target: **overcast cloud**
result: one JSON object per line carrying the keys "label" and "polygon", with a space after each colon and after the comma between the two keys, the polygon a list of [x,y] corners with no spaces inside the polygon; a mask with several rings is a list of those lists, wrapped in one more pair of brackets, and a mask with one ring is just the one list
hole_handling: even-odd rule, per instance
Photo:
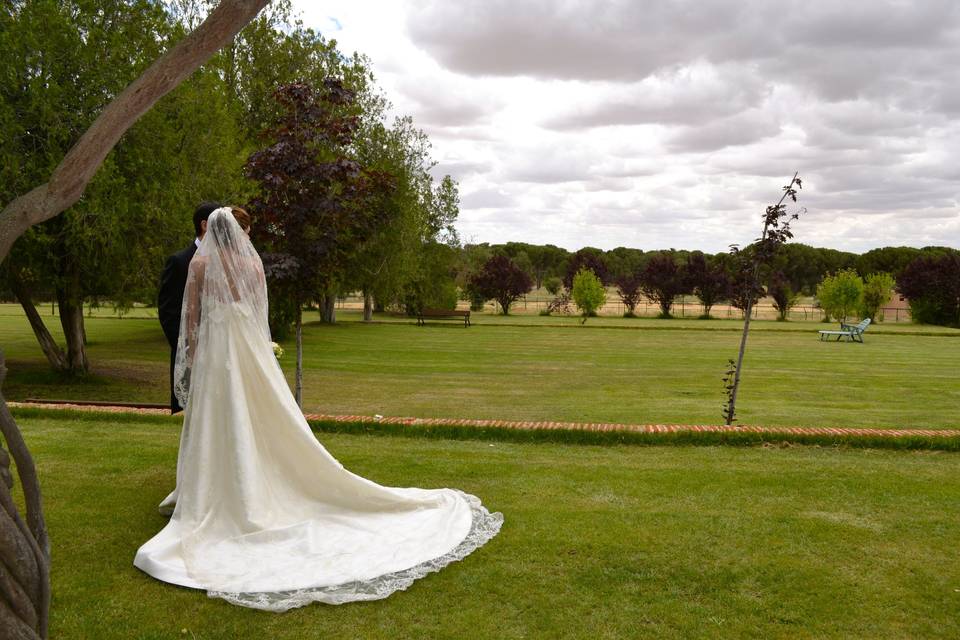
{"label": "overcast cloud", "polygon": [[653,0],[613,2],[562,0],[336,0],[329,2],[294,0],[306,23],[339,42],[342,51],[366,53],[398,114],[410,114],[432,139],[438,175],[449,173],[460,182],[462,201],[458,226],[464,239],[480,242],[527,241],[568,247],[697,248],[715,252],[756,237],[760,214],[795,170],[805,179],[800,203],[808,210],[794,226],[797,242],[857,251],[888,245],[960,244],[960,3],[954,0],[880,1]]}

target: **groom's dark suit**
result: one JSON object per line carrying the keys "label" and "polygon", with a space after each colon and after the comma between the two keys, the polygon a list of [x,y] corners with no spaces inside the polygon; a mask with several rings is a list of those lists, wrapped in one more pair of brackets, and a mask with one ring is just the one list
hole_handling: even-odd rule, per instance
{"label": "groom's dark suit", "polygon": [[161,326],[171,348],[170,369],[171,413],[176,413],[182,410],[173,392],[173,383],[174,369],[180,325],[183,297],[190,263],[197,249],[196,243],[192,242],[190,246],[171,256],[166,261],[161,277],[158,301],[158,312]]}

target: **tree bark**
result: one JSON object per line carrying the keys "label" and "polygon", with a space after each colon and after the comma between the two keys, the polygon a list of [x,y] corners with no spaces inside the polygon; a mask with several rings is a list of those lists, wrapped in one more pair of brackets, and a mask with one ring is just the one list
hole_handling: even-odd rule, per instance
{"label": "tree bark", "polygon": [[[0,589],[0,621],[13,638],[46,638],[50,597],[49,578],[50,553],[44,518],[39,484],[34,463],[1,393],[0,395],[0,431],[9,453],[0,447],[0,541],[0,567],[5,577]],[[10,470],[10,455],[15,464],[22,489],[26,513],[26,522],[21,518],[12,495],[13,480]],[[0,386],[6,373],[2,351],[0,352]]]}
{"label": "tree bark", "polygon": [[320,307],[321,322],[332,324],[336,322],[336,294],[332,293],[328,293],[321,296]]}
{"label": "tree bark", "polygon": [[303,362],[302,357],[303,352],[302,343],[302,305],[298,302],[297,307],[295,328],[296,326],[296,359],[295,382],[295,398],[298,405],[302,410],[302,382],[303,378],[302,373]]}
{"label": "tree bark", "polygon": [[83,313],[83,305],[79,270],[68,266],[64,284],[57,288],[57,295],[61,326],[64,334],[67,347],[67,365],[66,370],[72,375],[83,375],[89,371],[89,363],[86,352],[86,342]]}
{"label": "tree bark", "polygon": [[[256,16],[270,0],[222,0],[200,25],[155,62],[108,105],[54,170],[49,181],[14,199],[0,211],[0,263],[6,258],[14,242],[30,227],[52,218],[78,201],[106,157],[126,131],[161,98],[179,85]],[[15,464],[23,491],[26,510],[26,526],[20,516],[11,493],[12,484],[0,481],[0,526],[30,548],[35,565],[27,567],[27,577],[18,589],[0,589],[0,627],[7,636],[14,638],[46,638],[50,597],[49,570],[49,547],[43,515],[38,478],[32,459],[2,395],[0,393],[0,430]],[[0,558],[16,558],[26,562],[22,544],[0,537]],[[10,576],[15,575],[4,559],[3,571]],[[5,370],[0,352],[0,383]],[[0,465],[10,478],[8,462]],[[31,605],[24,609],[24,594]]]}
{"label": "tree bark", "polygon": [[371,322],[373,314],[373,297],[371,293],[365,290],[363,293],[364,302],[363,315],[363,322]]}
{"label": "tree bark", "polygon": [[21,306],[29,322],[42,351],[53,369],[57,371],[65,371],[67,367],[67,358],[48,330],[31,298],[29,290],[17,273],[13,273],[10,278],[10,284],[13,292]]}

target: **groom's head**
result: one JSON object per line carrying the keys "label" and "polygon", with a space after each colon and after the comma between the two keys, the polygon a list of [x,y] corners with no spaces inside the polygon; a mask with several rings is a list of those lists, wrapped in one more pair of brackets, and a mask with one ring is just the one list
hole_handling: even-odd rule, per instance
{"label": "groom's head", "polygon": [[193,219],[197,238],[202,238],[206,232],[207,220],[212,212],[221,207],[219,203],[207,201],[200,204],[196,209],[194,213]]}

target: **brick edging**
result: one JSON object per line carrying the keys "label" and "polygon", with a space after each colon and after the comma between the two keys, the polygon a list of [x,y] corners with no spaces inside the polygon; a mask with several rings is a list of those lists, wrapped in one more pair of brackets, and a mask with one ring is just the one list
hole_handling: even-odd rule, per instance
{"label": "brick edging", "polygon": [[[960,438],[960,430],[938,429],[909,429],[830,427],[788,427],[745,425],[732,425],[633,424],[538,421],[478,420],[474,419],[397,417],[393,416],[339,415],[309,413],[304,415],[308,421],[380,425],[496,428],[520,430],[610,432],[644,433],[652,434],[689,433],[739,433],[805,436],[829,436],[849,438],[903,438],[907,437]],[[18,408],[65,409],[82,411],[116,413],[130,413],[146,415],[169,415],[169,410],[156,408],[136,408],[118,405],[98,405],[63,403],[57,404],[20,402],[8,402],[9,407]]]}

